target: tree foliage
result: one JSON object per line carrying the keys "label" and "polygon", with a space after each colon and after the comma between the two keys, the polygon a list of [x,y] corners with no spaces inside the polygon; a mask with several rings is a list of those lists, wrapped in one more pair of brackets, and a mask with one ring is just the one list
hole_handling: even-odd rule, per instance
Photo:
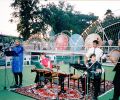
{"label": "tree foliage", "polygon": [[13,13],[13,18],[17,18],[18,20],[17,29],[24,38],[25,40],[32,34],[34,34],[38,32],[46,30],[46,23],[47,17],[46,20],[43,16],[45,15],[43,15],[44,13],[40,11],[39,7],[38,6],[39,0],[14,0],[14,2],[10,5],[16,10]]}
{"label": "tree foliage", "polygon": [[15,9],[13,13],[13,18],[17,18],[18,20],[17,29],[24,38],[25,40],[32,34],[34,34],[38,32],[45,32],[47,30],[48,26],[51,26],[56,35],[57,34],[64,30],[68,30],[68,31],[72,30],[73,32],[74,33],[78,33],[80,34],[91,24],[89,23],[97,19],[98,17],[93,14],[86,15],[79,12],[75,12],[73,9],[74,7],[69,4],[67,4],[64,2],[59,2],[59,4],[57,5],[53,3],[50,3],[46,5],[42,5],[42,3],[38,8],[39,0],[14,0],[14,1],[11,6]]}
{"label": "tree foliage", "polygon": [[45,5],[45,9],[51,14],[51,22],[50,20],[49,24],[53,29],[53,30],[56,34],[59,33],[64,30],[68,30],[68,31],[72,30],[74,34],[75,33],[81,34],[90,24],[90,22],[96,20],[98,17],[91,14],[89,15],[82,14],[79,12],[75,12],[73,9],[75,8],[69,4],[67,4],[64,2],[60,2],[58,3],[60,4],[56,5],[53,3],[47,4],[49,5]]}
{"label": "tree foliage", "polygon": [[112,11],[113,10],[108,9],[105,14],[105,18],[103,20],[102,26],[105,27],[109,25],[113,24],[117,22],[120,22],[120,17],[116,17]]}
{"label": "tree foliage", "polygon": [[104,30],[107,36],[108,40],[111,40],[109,39],[113,40],[113,45],[117,45],[118,43],[117,44],[118,40],[118,39],[120,32],[120,17],[119,16],[115,16],[113,12],[111,11],[113,10],[108,9],[105,14],[105,17],[102,23],[102,25],[104,28]]}

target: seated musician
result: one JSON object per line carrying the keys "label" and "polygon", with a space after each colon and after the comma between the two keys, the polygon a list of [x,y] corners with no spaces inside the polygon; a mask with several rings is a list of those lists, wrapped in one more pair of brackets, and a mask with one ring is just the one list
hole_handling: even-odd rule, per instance
{"label": "seated musician", "polygon": [[[40,61],[41,65],[43,65],[45,67],[45,69],[52,70],[52,64],[49,58],[46,57],[46,54],[45,53],[42,53],[40,54],[41,61]],[[36,73],[35,83],[39,83],[39,85],[43,87],[45,83],[47,83],[47,80],[46,81],[43,74],[44,74],[43,72],[38,72]],[[48,74],[45,74],[45,77],[47,76],[50,76],[52,74],[48,73]],[[42,81],[42,82],[41,82]],[[40,83],[39,82],[40,82]]]}
{"label": "seated musician", "polygon": [[[90,83],[89,79],[93,81],[92,82],[94,89],[94,93],[93,100],[99,100],[97,98],[100,91],[101,76],[102,70],[101,64],[97,61],[96,60],[96,55],[94,54],[93,53],[90,57],[91,61],[88,63],[87,70],[88,80],[88,84],[90,84]],[[82,82],[82,86],[86,86],[83,84],[87,84],[84,82]],[[88,89],[90,86],[91,85],[88,85]],[[81,88],[83,89],[85,88]],[[84,91],[86,90],[82,90]]]}
{"label": "seated musician", "polygon": [[91,60],[88,64],[89,66],[89,67],[87,71],[90,78],[92,79],[93,83],[94,91],[94,95],[93,100],[97,100],[98,95],[100,91],[100,85],[101,81],[102,69],[101,64],[97,61],[96,60],[96,56],[97,55],[93,54],[90,56]]}

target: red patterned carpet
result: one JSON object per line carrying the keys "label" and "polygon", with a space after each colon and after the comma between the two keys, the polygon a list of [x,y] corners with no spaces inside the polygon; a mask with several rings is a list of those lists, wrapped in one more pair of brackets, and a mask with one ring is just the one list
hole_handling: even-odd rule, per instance
{"label": "red patterned carpet", "polygon": [[[84,100],[84,98],[82,98],[81,91],[80,93],[81,89],[80,87],[80,90],[77,89],[77,85],[76,83],[76,88],[73,89],[71,88],[68,89],[66,85],[65,87],[66,93],[61,93],[59,96],[58,93],[60,90],[60,86],[59,86],[55,84],[51,85],[53,86],[52,89],[49,83],[48,84],[43,87],[45,88],[41,88],[37,89],[36,88],[35,89],[36,85],[32,85],[20,88],[18,88],[13,92],[16,92],[20,94],[34,98],[38,100],[56,100],[54,99],[59,98],[59,100],[66,100],[64,99],[72,100],[70,99],[75,100]],[[108,81],[106,81],[106,91],[107,91],[113,87],[112,82]],[[91,100],[92,94],[92,88],[90,94],[88,98],[90,99],[88,100]],[[101,86],[101,91],[104,91],[103,90],[103,86]],[[73,82],[69,82],[72,84],[73,84]],[[102,92],[101,92],[102,95],[103,92]],[[81,85],[79,86],[81,87]]]}

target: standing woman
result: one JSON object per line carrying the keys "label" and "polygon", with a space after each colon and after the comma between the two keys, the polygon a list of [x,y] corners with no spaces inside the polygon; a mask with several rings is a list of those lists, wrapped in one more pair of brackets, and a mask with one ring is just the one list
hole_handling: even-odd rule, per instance
{"label": "standing woman", "polygon": [[12,61],[12,70],[15,80],[15,84],[9,88],[17,88],[22,86],[22,82],[23,76],[22,71],[23,73],[23,52],[24,50],[22,45],[21,45],[19,40],[16,40],[15,43],[15,47],[12,48],[12,52],[13,50],[16,54],[16,56],[13,56]]}

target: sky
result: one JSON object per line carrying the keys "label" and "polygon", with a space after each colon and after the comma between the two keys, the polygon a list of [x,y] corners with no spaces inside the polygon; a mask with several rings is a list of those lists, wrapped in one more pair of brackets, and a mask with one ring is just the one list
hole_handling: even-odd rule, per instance
{"label": "sky", "polygon": [[[87,14],[91,12],[95,14],[97,17],[98,15],[100,19],[103,19],[104,17],[104,15],[107,9],[111,9],[117,16],[120,15],[120,1],[118,0],[62,0],[60,1],[65,1],[69,3],[74,6],[74,10],[79,11],[84,14]],[[13,10],[10,6],[10,5],[12,1],[13,0],[0,0],[0,34],[10,35],[15,36],[19,36],[19,34],[16,29],[16,23],[10,23],[9,21],[12,16],[11,17],[11,12],[12,14]],[[57,0],[49,0],[45,1],[44,0],[40,1],[44,4],[45,4],[49,2],[53,2],[57,3],[59,1]]]}

